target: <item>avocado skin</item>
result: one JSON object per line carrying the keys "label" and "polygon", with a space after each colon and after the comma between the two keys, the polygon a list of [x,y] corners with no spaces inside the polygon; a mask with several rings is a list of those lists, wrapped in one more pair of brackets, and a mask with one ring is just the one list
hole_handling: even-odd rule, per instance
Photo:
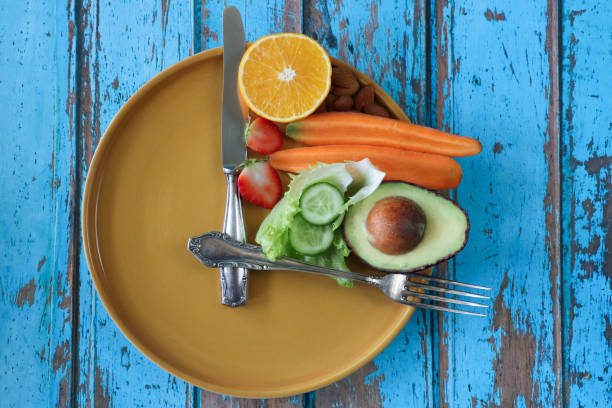
{"label": "avocado skin", "polygon": [[467,226],[462,246],[456,251],[441,258],[435,262],[426,264],[415,268],[405,270],[389,269],[379,267],[372,264],[361,257],[354,249],[354,247],[347,235],[345,225],[346,227],[346,216],[344,220],[342,228],[344,238],[352,254],[354,254],[360,261],[374,269],[385,272],[392,273],[411,273],[420,271],[439,264],[452,258],[464,248],[467,243],[469,231],[470,231],[471,225],[466,211],[455,202],[445,197],[435,190],[430,190],[412,183],[410,183],[398,180],[386,180],[380,184],[393,183],[400,183],[416,187],[430,192],[442,198],[451,202],[465,214],[467,221]]}

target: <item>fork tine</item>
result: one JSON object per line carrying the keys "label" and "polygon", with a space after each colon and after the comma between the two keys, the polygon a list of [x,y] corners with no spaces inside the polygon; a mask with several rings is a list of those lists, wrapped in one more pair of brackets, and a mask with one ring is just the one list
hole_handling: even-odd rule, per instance
{"label": "fork tine", "polygon": [[438,301],[446,303],[458,304],[484,308],[488,308],[489,306],[478,303],[461,300],[457,299],[453,299],[440,296],[432,295],[424,293],[412,291],[411,289],[406,291],[412,293],[408,296],[421,298]]}
{"label": "fork tine", "polygon": [[413,273],[409,273],[408,276],[417,278],[445,284],[450,285],[466,287],[475,289],[490,290],[492,288],[477,285],[469,284],[465,283],[441,278],[425,275]]}
{"label": "fork tine", "polygon": [[416,302],[401,300],[400,303],[420,308],[449,312],[468,315],[479,316],[485,317],[488,315],[485,314],[472,312],[440,306],[424,303]]}
{"label": "fork tine", "polygon": [[470,297],[485,299],[490,299],[490,297],[488,296],[477,294],[451,289],[423,284],[412,282],[414,281],[409,281],[405,283],[404,289],[409,290],[410,287],[414,287],[434,291]]}

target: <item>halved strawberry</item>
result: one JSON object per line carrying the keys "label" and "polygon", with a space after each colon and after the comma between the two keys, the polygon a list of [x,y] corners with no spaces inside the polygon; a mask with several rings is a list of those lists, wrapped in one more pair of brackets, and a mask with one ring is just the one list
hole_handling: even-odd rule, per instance
{"label": "halved strawberry", "polygon": [[245,129],[245,142],[248,147],[257,152],[263,154],[270,154],[279,150],[282,145],[282,135],[279,129],[275,123],[267,119],[260,117],[258,117],[247,125]]}
{"label": "halved strawberry", "polygon": [[282,192],[282,187],[280,178],[276,170],[265,161],[250,159],[241,164],[242,169],[238,179],[238,187],[241,194],[247,201],[267,209],[271,209],[280,199]]}

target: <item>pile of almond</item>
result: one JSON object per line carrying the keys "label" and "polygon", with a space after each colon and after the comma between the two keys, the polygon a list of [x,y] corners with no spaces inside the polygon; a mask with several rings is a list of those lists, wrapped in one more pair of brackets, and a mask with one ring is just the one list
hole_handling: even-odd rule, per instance
{"label": "pile of almond", "polygon": [[390,117],[389,112],[377,99],[374,87],[371,85],[361,85],[354,73],[349,69],[341,67],[332,67],[332,86],[329,94],[325,102],[319,106],[317,112],[320,113],[330,111],[341,111],[362,112],[368,114],[385,117]]}

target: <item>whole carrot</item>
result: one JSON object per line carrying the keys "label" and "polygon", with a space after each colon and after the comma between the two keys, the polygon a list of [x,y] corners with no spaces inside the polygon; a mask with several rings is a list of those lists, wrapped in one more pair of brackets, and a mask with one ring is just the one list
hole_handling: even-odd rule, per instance
{"label": "whole carrot", "polygon": [[342,112],[330,112],[312,115],[302,120],[294,122],[288,125],[286,131],[287,135],[298,142],[313,146],[322,145],[370,145],[392,147],[420,152],[440,154],[452,157],[460,157],[478,154],[482,149],[480,142],[472,138],[447,133],[439,130],[394,119],[358,113]]}
{"label": "whole carrot", "polygon": [[278,151],[270,155],[270,164],[278,170],[290,172],[298,172],[309,168],[316,163],[334,163],[348,161],[357,161],[367,158],[380,170],[386,173],[385,180],[398,180],[413,183],[431,189],[453,189],[461,182],[462,172],[460,165],[454,160],[446,156],[405,150],[390,147],[361,145],[329,145],[327,146],[320,146],[296,148]]}

